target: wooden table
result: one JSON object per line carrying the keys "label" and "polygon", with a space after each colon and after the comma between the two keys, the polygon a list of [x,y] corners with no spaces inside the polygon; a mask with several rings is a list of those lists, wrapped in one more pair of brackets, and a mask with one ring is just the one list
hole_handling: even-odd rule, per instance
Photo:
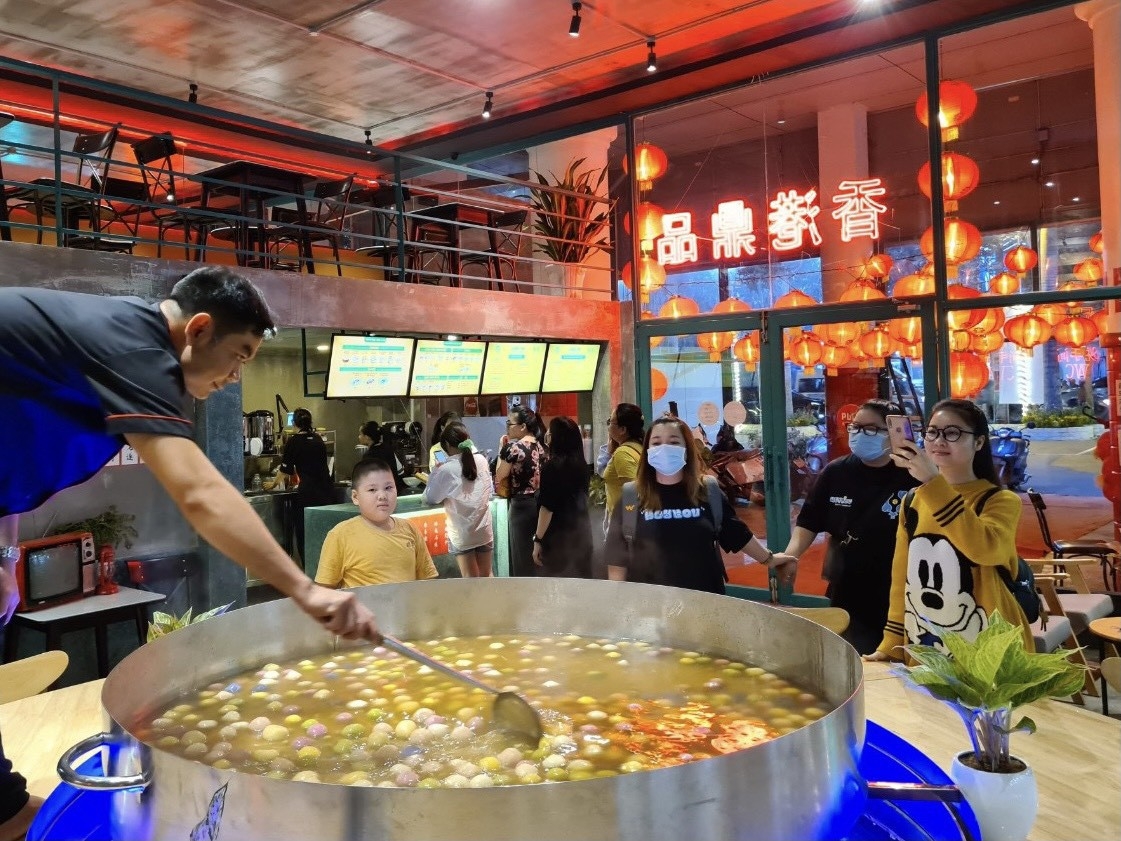
{"label": "wooden table", "polygon": [[[1117,838],[1121,824],[1121,723],[1065,702],[1043,701],[1027,711],[1040,728],[1036,735],[1013,735],[1013,751],[1033,766],[1039,785],[1040,812],[1030,837],[1032,841]],[[54,768],[61,753],[78,741],[101,730],[100,693],[102,681],[95,681],[0,706],[0,728],[3,732],[6,752],[18,771],[28,778],[30,793],[46,797],[59,783]],[[907,689],[901,680],[891,675],[889,664],[867,663],[865,688],[867,717],[908,740],[947,771],[954,755],[968,746],[967,736],[957,715],[949,707],[921,693]]]}
{"label": "wooden table", "polygon": [[[1118,646],[1121,642],[1121,617],[1106,617],[1092,621],[1089,625],[1090,632],[1101,640],[1101,656],[1103,660],[1107,656],[1118,657]],[[1100,677],[1100,692],[1102,704],[1102,711],[1104,715],[1109,715],[1108,696],[1108,683],[1104,672]]]}
{"label": "wooden table", "polygon": [[45,633],[45,650],[60,650],[61,635],[67,632],[89,628],[94,628],[98,674],[102,677],[109,675],[107,626],[116,622],[135,621],[139,644],[144,644],[147,632],[146,606],[165,601],[166,595],[121,586],[114,595],[95,595],[47,609],[15,614],[6,629],[4,659],[9,662],[17,655],[20,628],[27,628]]}

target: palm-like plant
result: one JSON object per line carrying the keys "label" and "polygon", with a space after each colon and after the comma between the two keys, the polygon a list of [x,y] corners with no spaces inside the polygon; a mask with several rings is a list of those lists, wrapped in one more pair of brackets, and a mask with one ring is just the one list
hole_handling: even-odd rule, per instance
{"label": "palm-like plant", "polygon": [[610,210],[597,195],[606,178],[607,168],[578,171],[586,159],[580,158],[573,161],[559,179],[553,172],[546,176],[536,171],[532,173],[544,189],[531,188],[532,204],[535,211],[534,230],[543,238],[535,243],[539,251],[556,263],[581,264],[592,254],[603,248],[606,241]]}

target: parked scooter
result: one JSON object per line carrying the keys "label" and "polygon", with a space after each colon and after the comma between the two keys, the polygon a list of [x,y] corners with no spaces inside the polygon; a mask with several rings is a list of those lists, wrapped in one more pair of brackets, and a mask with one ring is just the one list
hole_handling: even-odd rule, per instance
{"label": "parked scooter", "polygon": [[1007,427],[995,429],[993,434],[992,449],[994,464],[1001,485],[1018,492],[1025,490],[1025,485],[1029,477],[1027,470],[1028,453],[1031,441],[1022,431]]}

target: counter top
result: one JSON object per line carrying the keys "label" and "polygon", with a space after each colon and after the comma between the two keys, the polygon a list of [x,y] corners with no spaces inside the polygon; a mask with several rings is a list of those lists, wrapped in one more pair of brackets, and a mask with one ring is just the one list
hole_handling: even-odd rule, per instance
{"label": "counter top", "polygon": [[[1064,702],[1046,701],[1031,705],[1028,712],[1040,729],[1035,735],[1013,735],[1013,751],[1032,765],[1038,780],[1040,808],[1030,841],[1116,838],[1121,824],[1121,798],[1116,797],[1121,779],[1121,722]],[[5,750],[18,771],[28,778],[31,793],[45,797],[60,783],[54,769],[60,754],[78,741],[101,730],[100,691],[102,681],[93,681],[0,706],[0,730],[4,735]],[[910,741],[947,771],[954,754],[968,746],[967,738],[959,718],[943,703],[906,687],[900,678],[891,675],[887,664],[869,663],[866,667],[865,695],[867,715],[872,720]]]}

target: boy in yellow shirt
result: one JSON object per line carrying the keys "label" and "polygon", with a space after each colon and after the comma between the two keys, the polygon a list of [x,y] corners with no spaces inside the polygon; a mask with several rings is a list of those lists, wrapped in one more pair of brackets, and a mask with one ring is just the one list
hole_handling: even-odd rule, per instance
{"label": "boy in yellow shirt", "polygon": [[422,536],[408,520],[393,517],[397,502],[397,491],[394,476],[388,465],[377,458],[360,460],[352,472],[351,500],[359,507],[360,515],[335,526],[325,538],[315,579],[316,583],[333,588],[402,582],[436,578],[438,574]]}

